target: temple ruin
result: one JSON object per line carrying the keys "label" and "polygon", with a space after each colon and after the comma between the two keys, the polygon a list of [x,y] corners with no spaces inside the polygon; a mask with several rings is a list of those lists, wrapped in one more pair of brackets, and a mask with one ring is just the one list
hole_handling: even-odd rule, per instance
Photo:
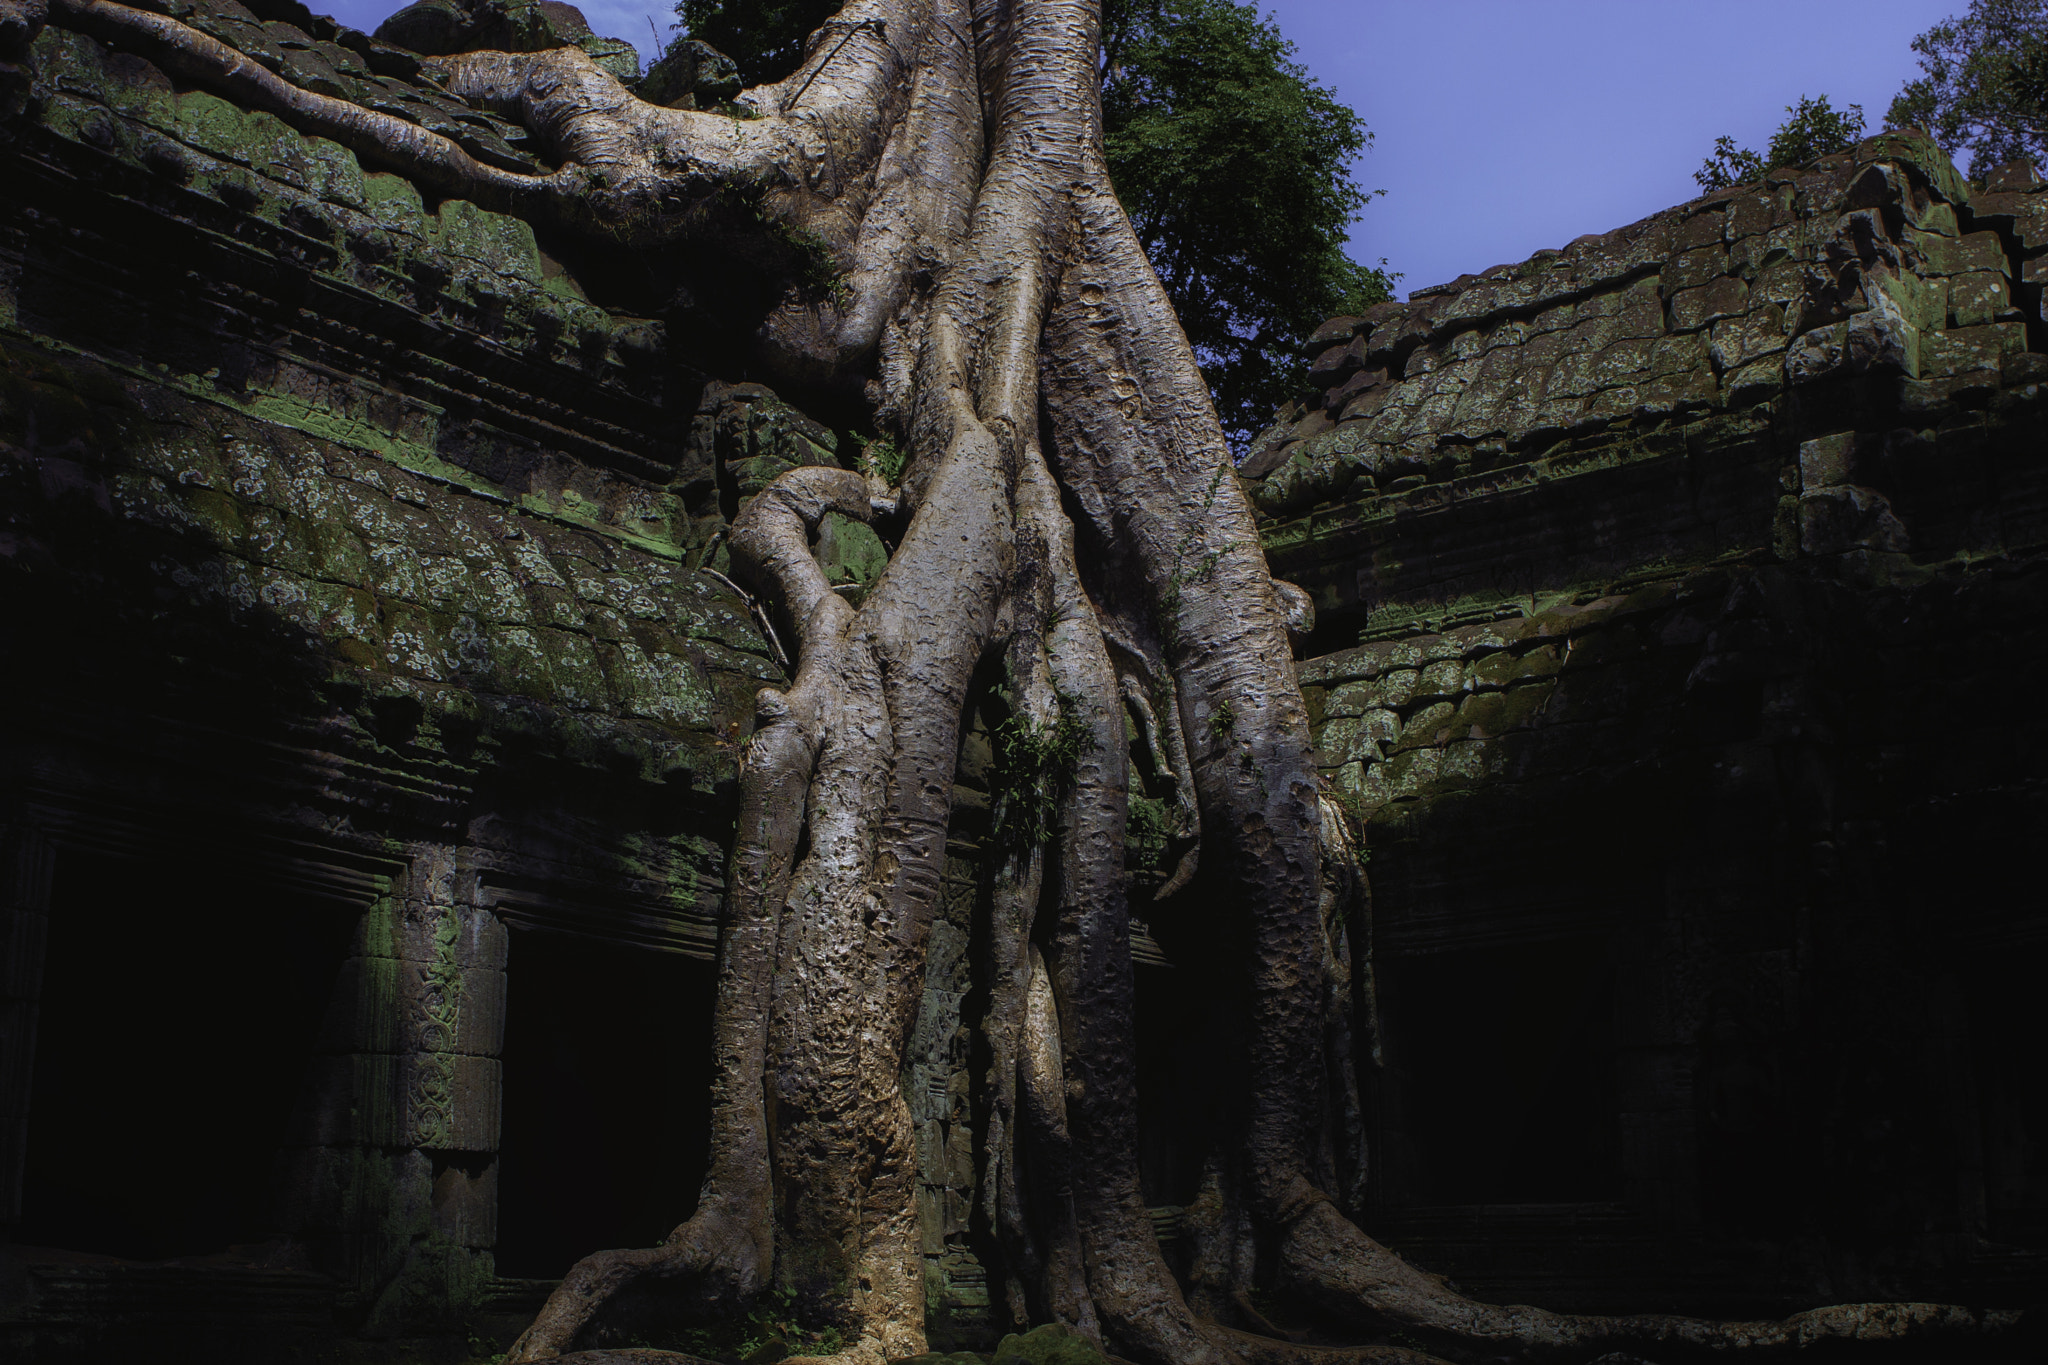
{"label": "temple ruin", "polygon": [[[503,1332],[584,1252],[657,1240],[691,1206],[701,1172],[713,953],[737,762],[759,689],[788,666],[772,621],[722,575],[724,529],[742,502],[788,467],[853,462],[859,421],[844,393],[775,391],[748,358],[749,270],[716,250],[664,265],[592,250],[362,165],[354,155],[54,23],[0,73],[0,683],[11,724],[0,763],[0,1353],[20,1363],[85,1360],[147,1342],[153,1360],[275,1361],[310,1343]],[[1372,1233],[1481,1298],[1578,1310],[1772,1313],[1862,1297],[2025,1306],[2048,1288],[2048,1064],[2039,1045],[2048,909],[2033,859],[2048,820],[2048,727],[2017,693],[2048,658],[2048,185],[2020,166],[1968,183],[1929,140],[1907,131],[1323,326],[1304,361],[1322,399],[1288,411],[1239,469],[1264,517],[1268,558],[1317,608],[1299,666],[1332,788],[1366,828],[1372,901],[1350,944],[1366,1009],[1352,1059],[1363,1118],[1345,1192]],[[991,755],[986,725],[964,742],[946,918],[935,928],[912,1074],[933,1346],[981,1350],[1003,1330],[976,1201],[976,918]],[[1215,1124],[1202,1080],[1234,1047],[1214,1003],[1233,988],[1201,897],[1149,904],[1169,868],[1166,834],[1132,843],[1145,1196],[1169,1255]],[[536,165],[525,129],[440,92],[407,49],[276,0],[150,0],[310,90],[328,86],[453,137],[489,164]],[[816,550],[833,581],[857,596],[887,559],[868,527],[833,518]]]}

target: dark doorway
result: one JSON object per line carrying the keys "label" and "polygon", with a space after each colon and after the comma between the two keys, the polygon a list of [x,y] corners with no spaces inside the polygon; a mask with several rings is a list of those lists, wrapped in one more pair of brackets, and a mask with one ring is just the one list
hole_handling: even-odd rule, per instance
{"label": "dark doorway", "polygon": [[1134,969],[1134,1030],[1139,1159],[1143,1197],[1149,1206],[1185,1206],[1195,1200],[1211,1157],[1239,1142],[1247,1118],[1246,925],[1234,906],[1194,888],[1151,922],[1152,932],[1172,966],[1140,965]]}
{"label": "dark doorway", "polygon": [[66,849],[55,863],[28,1130],[21,1243],[149,1260],[214,1252],[274,1236],[277,1159],[343,950],[350,917],[340,906],[260,878],[231,857],[198,858],[187,852],[129,858]]}
{"label": "dark doorway", "polygon": [[1969,966],[1970,1043],[1975,1054],[1974,1082],[1980,1100],[1989,1231],[1999,1241],[2031,1248],[2048,1247],[2048,1060],[2041,1047],[2041,985],[2048,970],[2048,945],[2036,940],[1976,954]]}
{"label": "dark doorway", "polygon": [[654,1245],[693,1210],[707,1160],[713,985],[711,964],[669,953],[609,945],[569,935],[522,931],[515,934],[509,959],[499,1180],[498,1271],[508,1277],[559,1278],[580,1257],[599,1249]]}
{"label": "dark doorway", "polygon": [[1419,955],[1389,960],[1381,970],[1383,1016],[1406,1101],[1391,1119],[1402,1127],[1415,1165],[1413,1191],[1418,1203],[1451,1204],[1594,1201],[1619,1193],[1619,1130],[1614,1084],[1614,974],[1603,940],[1571,938],[1480,951]]}

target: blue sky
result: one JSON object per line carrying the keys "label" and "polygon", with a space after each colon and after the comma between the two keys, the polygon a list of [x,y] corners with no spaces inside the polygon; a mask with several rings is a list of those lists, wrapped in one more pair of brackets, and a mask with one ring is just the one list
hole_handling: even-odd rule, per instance
{"label": "blue sky", "polygon": [[[1401,290],[1434,284],[1631,222],[1695,195],[1691,175],[1723,132],[1759,152],[1796,98],[1827,94],[1837,107],[1860,102],[1875,132],[1893,95],[1917,70],[1909,41],[1943,17],[1966,10],[1968,0],[1327,0],[1262,0],[1310,72],[1360,112],[1377,138],[1356,172],[1363,186],[1387,192],[1365,210],[1353,235],[1353,255],[1404,274]],[[580,5],[595,29],[651,49],[650,17],[666,38],[674,1],[590,0]],[[391,0],[311,0],[350,24],[369,29],[399,6]]]}

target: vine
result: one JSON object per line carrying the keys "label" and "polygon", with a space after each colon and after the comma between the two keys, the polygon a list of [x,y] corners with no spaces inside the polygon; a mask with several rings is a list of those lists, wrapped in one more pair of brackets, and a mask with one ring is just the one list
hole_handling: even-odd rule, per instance
{"label": "vine", "polygon": [[1079,759],[1097,748],[1096,740],[1081,716],[1077,699],[1058,692],[1056,714],[1047,724],[1035,724],[1020,713],[1013,713],[994,730],[994,744],[992,836],[1005,853],[1015,856],[1046,840],[1054,828],[1062,801],[1072,789]]}

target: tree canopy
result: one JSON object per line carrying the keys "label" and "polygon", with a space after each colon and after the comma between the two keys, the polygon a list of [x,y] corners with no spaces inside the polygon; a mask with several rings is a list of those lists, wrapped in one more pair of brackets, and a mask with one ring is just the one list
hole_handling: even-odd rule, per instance
{"label": "tree canopy", "polygon": [[1252,5],[1229,0],[1112,0],[1104,6],[1104,142],[1113,182],[1198,356],[1226,431],[1240,448],[1301,385],[1297,347],[1323,319],[1389,298],[1389,276],[1352,260],[1345,250],[1349,227],[1371,196],[1353,180],[1350,164],[1373,140],[1360,117],[1294,61],[1294,46]]}
{"label": "tree canopy", "polygon": [[1923,76],[1908,82],[1889,107],[1890,125],[1924,128],[1952,156],[1968,152],[1974,173],[2014,159],[2048,160],[2048,0],[1973,0],[1967,15],[1942,21],[1913,39]]}
{"label": "tree canopy", "polygon": [[1802,95],[1796,105],[1784,106],[1788,116],[1773,135],[1766,156],[1736,145],[1733,139],[1725,135],[1716,139],[1714,151],[1693,176],[1705,192],[1757,179],[1773,167],[1801,165],[1853,145],[1864,135],[1865,119],[1861,105],[1853,104],[1842,110],[1834,109],[1825,93],[1814,100]]}
{"label": "tree canopy", "polygon": [[[1227,435],[1239,450],[1302,385],[1298,346],[1324,318],[1389,298],[1389,276],[1352,260],[1345,249],[1349,227],[1370,196],[1353,178],[1350,162],[1373,142],[1361,118],[1293,60],[1294,48],[1254,5],[1233,0],[1108,0],[1103,10],[1105,152],[1114,186],[1196,352]],[[749,83],[778,78],[797,66],[806,34],[840,8],[834,0],[680,0],[677,10],[689,32],[734,57]]]}

